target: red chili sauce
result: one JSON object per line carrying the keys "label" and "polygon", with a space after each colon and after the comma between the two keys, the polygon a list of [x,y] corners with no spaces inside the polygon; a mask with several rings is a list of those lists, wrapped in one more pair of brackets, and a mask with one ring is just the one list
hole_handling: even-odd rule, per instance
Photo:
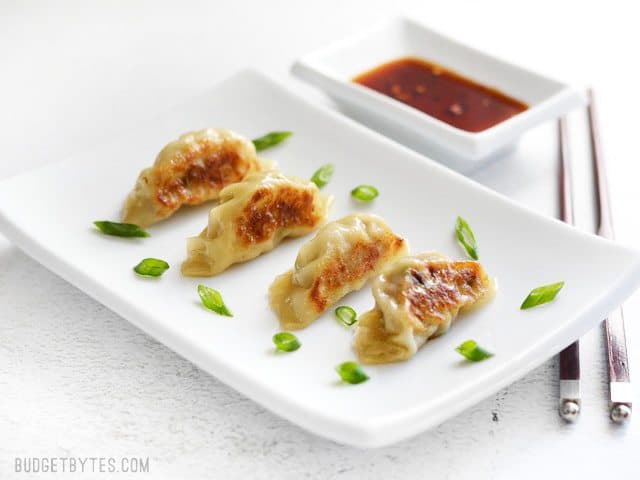
{"label": "red chili sauce", "polygon": [[353,81],[391,97],[455,127],[470,132],[481,132],[527,109],[527,104],[506,95],[495,89],[483,85],[430,62],[415,58],[403,58],[382,65],[355,77]]}

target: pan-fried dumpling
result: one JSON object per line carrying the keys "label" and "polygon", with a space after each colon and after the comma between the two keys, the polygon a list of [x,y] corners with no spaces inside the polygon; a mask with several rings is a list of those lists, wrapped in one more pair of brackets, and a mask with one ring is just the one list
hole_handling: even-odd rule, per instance
{"label": "pan-fried dumpling", "polygon": [[460,311],[477,307],[493,297],[493,283],[480,263],[473,261],[452,261],[436,252],[401,258],[389,264],[373,282],[372,290],[376,304],[375,308],[359,317],[354,340],[354,348],[361,362],[367,364],[387,363],[410,359],[428,339],[445,334]]}
{"label": "pan-fried dumpling", "polygon": [[208,128],[203,130],[186,133],[164,147],[157,157],[153,166],[142,171],[139,176],[133,191],[128,196],[122,214],[122,221],[145,227],[169,217],[183,205],[195,205],[218,198],[221,190],[227,185],[241,181],[250,173],[263,169],[252,142],[229,130]]}
{"label": "pan-fried dumpling", "polygon": [[328,308],[350,292],[360,289],[366,281],[378,273],[385,264],[391,260],[407,254],[407,242],[392,231],[382,218],[367,214],[353,214],[324,226],[313,239],[306,243],[300,250],[293,269],[277,277],[270,288],[270,302],[284,329],[293,330],[306,327]]}
{"label": "pan-fried dumpling", "polygon": [[221,192],[220,203],[210,211],[208,225],[199,236],[187,240],[188,259],[182,264],[182,274],[190,276],[211,276],[220,273],[235,263],[247,261],[273,249],[286,237],[295,237],[305,235],[318,228],[325,222],[333,198],[321,193],[316,185],[310,181],[286,176],[276,172],[251,173],[243,182],[230,185]]}

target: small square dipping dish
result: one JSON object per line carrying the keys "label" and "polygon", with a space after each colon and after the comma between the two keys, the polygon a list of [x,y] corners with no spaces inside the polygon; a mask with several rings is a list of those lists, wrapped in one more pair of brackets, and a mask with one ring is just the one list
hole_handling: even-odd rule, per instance
{"label": "small square dipping dish", "polygon": [[[503,61],[457,42],[408,19],[397,18],[383,22],[366,31],[306,55],[297,61],[292,68],[293,74],[323,90],[336,102],[344,113],[385,135],[458,171],[470,173],[488,161],[503,155],[514,147],[520,136],[528,130],[542,123],[562,116],[573,109],[586,103],[584,93],[558,81]],[[458,128],[383,94],[354,82],[354,77],[391,61],[407,57],[415,57],[441,66],[485,86],[490,87],[527,104],[530,108],[480,132],[469,132]]]}

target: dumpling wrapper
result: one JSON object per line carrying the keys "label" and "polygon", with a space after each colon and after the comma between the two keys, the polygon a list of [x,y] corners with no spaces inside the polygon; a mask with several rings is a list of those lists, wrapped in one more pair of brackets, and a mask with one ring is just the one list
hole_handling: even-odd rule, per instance
{"label": "dumpling wrapper", "polygon": [[363,214],[353,214],[327,224],[318,232],[314,238],[301,247],[294,268],[276,278],[269,290],[271,307],[277,314],[283,329],[296,330],[308,326],[327,309],[349,293],[359,289],[391,260],[407,254],[407,242],[392,231],[382,218],[375,215]]}
{"label": "dumpling wrapper", "polygon": [[373,282],[372,289],[376,304],[375,308],[361,315],[357,323],[354,341],[354,349],[360,361],[365,364],[379,364],[406,360],[414,356],[418,349],[430,339],[446,333],[460,311],[478,307],[493,297],[494,286],[481,264],[475,261],[453,261],[440,254],[431,252],[402,258],[389,264]]}
{"label": "dumpling wrapper", "polygon": [[178,139],[166,145],[158,155],[152,167],[143,170],[140,174],[133,190],[126,199],[122,214],[122,221],[146,227],[169,217],[183,205],[197,205],[207,201],[218,199],[221,191],[226,186],[243,180],[248,174],[271,167],[267,164],[263,165],[256,155],[256,151],[252,142],[230,130],[209,128],[183,134]]}
{"label": "dumpling wrapper", "polygon": [[249,260],[273,249],[286,237],[296,237],[305,235],[318,228],[325,223],[333,198],[321,193],[315,184],[307,180],[289,177],[277,172],[252,173],[242,182],[230,185],[221,192],[219,204],[210,211],[208,225],[198,237],[188,238],[187,243],[188,258],[182,265],[182,274],[189,276],[213,276],[227,269],[230,265]]}

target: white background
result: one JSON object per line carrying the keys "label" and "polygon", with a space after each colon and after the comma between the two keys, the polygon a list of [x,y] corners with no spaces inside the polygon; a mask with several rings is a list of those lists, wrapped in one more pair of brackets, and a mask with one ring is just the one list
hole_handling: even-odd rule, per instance
{"label": "white background", "polygon": [[[512,478],[625,476],[639,478],[640,419],[621,429],[607,420],[607,381],[601,329],[582,339],[584,410],[579,423],[567,426],[556,416],[557,362],[554,358],[516,383],[435,429],[398,445],[371,451],[343,447],[302,431],[224,386],[39,265],[0,237],[0,478],[29,478],[12,472],[15,456],[150,456],[151,478],[281,479]],[[605,151],[609,163],[615,221],[619,241],[640,247],[638,121],[640,77],[637,64],[639,40],[638,15],[621,2],[530,2],[324,1],[128,2],[4,2],[0,6],[0,179],[61,159],[129,128],[196,94],[239,69],[249,66],[264,70],[313,101],[326,102],[319,93],[290,77],[287,71],[294,58],[389,15],[403,13],[488,52],[581,86],[594,85],[599,99]],[[476,179],[548,215],[556,214],[556,127],[550,123],[526,135],[513,157],[476,174]],[[585,118],[578,111],[570,117],[579,227],[594,229]],[[638,364],[640,332],[640,294],[625,304],[633,374]],[[105,478],[109,475],[75,474],[73,478]],[[640,376],[633,393],[640,403]]]}

